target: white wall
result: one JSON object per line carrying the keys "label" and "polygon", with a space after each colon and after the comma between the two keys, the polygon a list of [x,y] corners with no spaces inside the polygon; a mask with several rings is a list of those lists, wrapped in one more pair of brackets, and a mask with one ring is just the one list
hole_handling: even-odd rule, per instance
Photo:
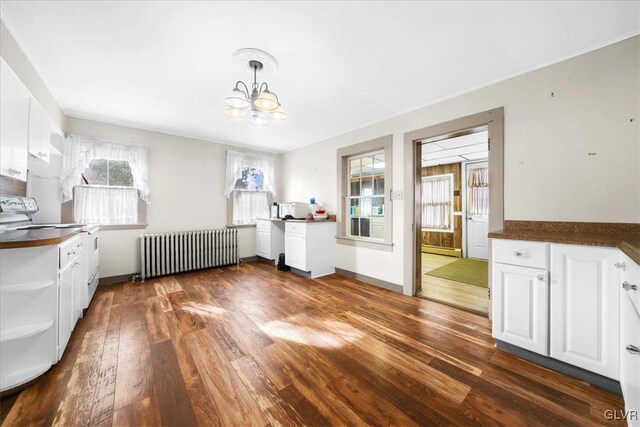
{"label": "white wall", "polygon": [[393,134],[393,188],[404,192],[405,198],[393,204],[393,232],[394,248],[392,253],[337,244],[336,259],[337,267],[403,285],[406,293],[411,293],[412,272],[411,263],[411,228],[413,203],[405,175],[410,173],[405,161],[404,133],[417,129],[503,106],[505,117],[505,219],[518,220],[618,222],[640,222],[640,133],[639,129],[640,83],[640,35],[592,52],[444,101],[287,153],[283,157],[283,174],[284,196],[286,200],[304,201],[313,195],[333,213],[338,205],[336,193],[336,149],[389,134]]}
{"label": "white wall", "polygon": [[[115,276],[139,271],[139,235],[145,233],[223,228],[227,223],[227,200],[223,195],[227,148],[240,149],[220,144],[93,121],[67,117],[67,133],[146,145],[149,149],[150,165],[149,169],[150,203],[147,208],[147,228],[126,230],[102,230],[100,251],[101,277]],[[255,228],[239,229],[239,252],[241,257],[255,256]],[[276,167],[279,167],[280,155],[276,155]]]}

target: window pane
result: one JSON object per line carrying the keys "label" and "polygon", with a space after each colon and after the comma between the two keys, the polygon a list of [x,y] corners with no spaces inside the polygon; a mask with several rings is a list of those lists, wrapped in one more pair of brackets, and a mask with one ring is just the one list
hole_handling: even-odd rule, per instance
{"label": "window pane", "polygon": [[368,196],[372,195],[373,191],[373,177],[371,176],[363,176],[362,179],[362,195],[364,196]]}
{"label": "window pane", "polygon": [[363,237],[371,237],[370,230],[370,220],[367,218],[361,218],[360,221],[360,236]]}
{"label": "window pane", "polygon": [[373,194],[378,195],[384,195],[385,190],[384,189],[384,175],[385,171],[384,154],[379,154],[374,157],[374,190]]}
{"label": "window pane", "polygon": [[267,192],[233,191],[233,211],[232,224],[236,225],[251,224],[255,224],[257,218],[268,218],[270,213],[269,210],[269,200],[268,194]]}
{"label": "window pane", "polygon": [[350,221],[350,235],[354,236],[358,236],[360,235],[359,226],[359,221],[361,221],[357,218],[351,218]]}
{"label": "window pane", "polygon": [[361,166],[360,159],[350,160],[350,181],[349,196],[360,196],[360,180]]}
{"label": "window pane", "polygon": [[101,159],[91,161],[88,168],[84,172],[84,176],[88,182],[89,185],[108,185],[107,176],[107,160]]}
{"label": "window pane", "polygon": [[364,197],[360,199],[360,217],[370,217],[372,213],[372,199],[369,197]]}
{"label": "window pane", "polygon": [[358,177],[353,177],[351,178],[350,189],[350,196],[360,196],[361,192],[360,189],[361,185],[360,178]]}
{"label": "window pane", "polygon": [[383,239],[384,237],[384,217],[372,217],[371,219],[370,230],[371,237],[374,238]]}
{"label": "window pane", "polygon": [[361,214],[360,213],[359,199],[350,199],[349,212],[349,216],[352,217],[357,217]]}
{"label": "window pane", "polygon": [[133,179],[130,166],[127,161],[109,161],[109,176],[108,185],[113,186],[125,186],[129,187],[133,186]]}
{"label": "window pane", "polygon": [[375,216],[380,217],[384,216],[384,198],[382,197],[375,197],[374,199],[373,197],[372,208],[372,216]]}
{"label": "window pane", "polygon": [[373,157],[365,157],[361,159],[362,161],[362,175],[365,176],[369,176],[373,175]]}

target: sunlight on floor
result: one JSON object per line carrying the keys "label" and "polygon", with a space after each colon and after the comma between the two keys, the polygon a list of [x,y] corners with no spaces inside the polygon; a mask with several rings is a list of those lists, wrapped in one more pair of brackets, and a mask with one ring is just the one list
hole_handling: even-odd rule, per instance
{"label": "sunlight on floor", "polygon": [[283,320],[278,320],[269,322],[263,325],[259,326],[261,330],[270,336],[301,344],[328,349],[335,348],[339,348],[362,337],[362,333],[345,323],[333,320],[326,320],[322,321],[314,320],[327,328],[326,330],[316,328],[308,325],[300,326],[300,316],[296,316]]}

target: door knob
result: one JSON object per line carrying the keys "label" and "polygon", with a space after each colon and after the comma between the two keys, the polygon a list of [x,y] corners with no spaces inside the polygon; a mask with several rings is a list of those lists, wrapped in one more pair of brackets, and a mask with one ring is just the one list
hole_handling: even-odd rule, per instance
{"label": "door knob", "polygon": [[626,349],[629,353],[637,355],[640,355],[640,348],[637,346],[631,345],[631,344],[626,346]]}
{"label": "door knob", "polygon": [[629,283],[630,282],[624,281],[622,284],[622,288],[626,291],[633,290],[633,291],[637,290],[637,286]]}

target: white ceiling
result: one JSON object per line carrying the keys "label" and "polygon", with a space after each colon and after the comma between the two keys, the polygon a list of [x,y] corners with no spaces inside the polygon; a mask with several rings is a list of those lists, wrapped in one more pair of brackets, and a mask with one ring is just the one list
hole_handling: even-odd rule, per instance
{"label": "white ceiling", "polygon": [[[294,149],[434,102],[512,76],[639,33],[640,3],[635,1],[535,2],[172,2],[1,1],[3,18],[64,110],[71,116],[86,117],[214,141],[246,145],[279,152]],[[249,73],[240,74],[233,66],[230,57],[237,48],[254,47],[266,50],[278,59],[281,69],[268,83],[278,94],[289,115],[288,120],[261,129],[223,117],[223,100],[238,79],[250,80]]]}
{"label": "white ceiling", "polygon": [[488,131],[482,131],[471,134],[428,143],[422,145],[422,166],[424,167],[464,162],[472,160],[488,159]]}

